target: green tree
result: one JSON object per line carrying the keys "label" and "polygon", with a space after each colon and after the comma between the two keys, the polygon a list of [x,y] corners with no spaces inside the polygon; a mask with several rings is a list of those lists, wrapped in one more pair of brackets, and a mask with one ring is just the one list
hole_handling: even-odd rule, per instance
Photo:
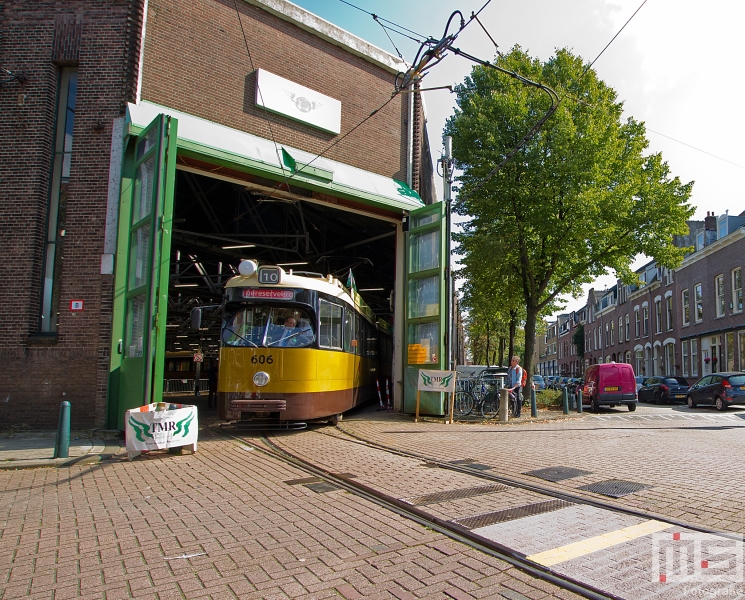
{"label": "green tree", "polygon": [[579,359],[580,365],[580,371],[583,371],[584,360],[585,346],[584,325],[580,324],[573,335],[572,339],[573,343],[576,347],[577,351],[577,355]]}
{"label": "green tree", "polygon": [[596,73],[566,49],[544,63],[528,56],[519,46],[496,59],[499,66],[555,89],[562,101],[540,131],[492,178],[489,173],[549,109],[549,101],[545,93],[489,67],[477,66],[457,89],[457,109],[446,125],[446,134],[453,136],[453,152],[457,168],[461,170],[459,195],[454,206],[457,213],[471,217],[457,238],[465,262],[474,269],[481,265],[490,277],[515,274],[501,281],[516,286],[525,310],[525,366],[530,373],[537,318],[564,294],[580,294],[582,284],[612,270],[627,284],[636,280],[630,264],[638,253],[653,257],[661,266],[674,267],[682,260],[684,250],[673,245],[673,236],[687,233],[686,221],[693,211],[688,202],[693,183],[683,184],[672,176],[660,154],[645,154],[648,145],[644,124],[632,119],[622,120],[623,107],[614,90],[598,79]]}

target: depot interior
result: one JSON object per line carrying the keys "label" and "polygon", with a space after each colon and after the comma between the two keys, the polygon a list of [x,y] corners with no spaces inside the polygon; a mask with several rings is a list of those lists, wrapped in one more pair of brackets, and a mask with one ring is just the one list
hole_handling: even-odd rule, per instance
{"label": "depot interior", "polygon": [[[261,264],[280,265],[296,274],[307,272],[333,275],[345,284],[351,269],[359,293],[377,316],[392,321],[392,296],[395,275],[396,227],[392,222],[337,208],[329,204],[301,200],[294,197],[311,197],[308,190],[289,186],[290,194],[280,195],[258,191],[239,182],[217,178],[177,167],[175,189],[166,352],[183,352],[201,349],[206,358],[217,357],[223,288],[226,281],[237,273],[241,259],[256,259]],[[204,307],[201,331],[190,329],[190,311],[197,306]],[[252,177],[253,182],[269,187],[276,186],[276,182]]]}

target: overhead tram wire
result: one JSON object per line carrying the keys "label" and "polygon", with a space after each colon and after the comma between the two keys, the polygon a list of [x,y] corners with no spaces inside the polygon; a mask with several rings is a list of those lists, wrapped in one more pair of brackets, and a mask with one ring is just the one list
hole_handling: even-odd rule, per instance
{"label": "overhead tram wire", "polygon": [[739,164],[704,150],[692,145],[656,131],[651,129],[647,127],[646,130],[657,135],[659,135],[670,140],[678,143],[717,159],[742,169],[745,169],[745,166]]}
{"label": "overhead tram wire", "polygon": [[[258,84],[258,77],[256,83],[257,90],[261,99],[261,102],[264,114],[275,149],[279,163],[285,182],[289,191],[290,187],[283,161],[279,158],[280,154],[279,149],[273,130],[266,105],[264,101],[263,94]],[[256,72],[250,51],[237,2],[237,0],[233,0],[236,13],[239,23],[252,72]]]}
{"label": "overhead tram wire", "polygon": [[346,0],[341,0],[339,1],[349,6],[367,14],[371,16],[377,20],[383,21],[398,28],[408,32],[417,36],[421,38],[427,38],[429,37],[402,26],[396,23],[381,17],[374,15],[374,14],[351,3]]}

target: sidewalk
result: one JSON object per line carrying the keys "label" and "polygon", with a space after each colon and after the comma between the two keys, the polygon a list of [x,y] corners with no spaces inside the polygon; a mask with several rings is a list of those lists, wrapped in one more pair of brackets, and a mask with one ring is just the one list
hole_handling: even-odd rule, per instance
{"label": "sidewalk", "polygon": [[100,430],[90,431],[71,431],[68,458],[54,458],[56,439],[56,432],[43,431],[21,432],[0,432],[0,470],[12,470],[45,467],[63,467],[75,464],[94,464],[119,452],[124,443],[120,437],[120,432]]}

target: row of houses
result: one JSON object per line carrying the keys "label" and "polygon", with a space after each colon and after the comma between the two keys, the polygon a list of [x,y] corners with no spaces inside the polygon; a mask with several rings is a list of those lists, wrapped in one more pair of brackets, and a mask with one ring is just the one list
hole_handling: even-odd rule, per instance
{"label": "row of houses", "polygon": [[627,285],[619,281],[608,290],[589,290],[584,307],[545,323],[545,334],[537,339],[536,372],[545,375],[580,376],[590,364],[620,362],[632,364],[636,373],[645,376],[667,375],[695,379],[713,372],[745,369],[745,316],[743,308],[742,268],[745,261],[745,211],[736,216],[707,214],[705,221],[689,221],[689,234],[676,240],[676,245],[693,248],[677,269],[666,269],[652,261],[637,270],[639,284]]}

